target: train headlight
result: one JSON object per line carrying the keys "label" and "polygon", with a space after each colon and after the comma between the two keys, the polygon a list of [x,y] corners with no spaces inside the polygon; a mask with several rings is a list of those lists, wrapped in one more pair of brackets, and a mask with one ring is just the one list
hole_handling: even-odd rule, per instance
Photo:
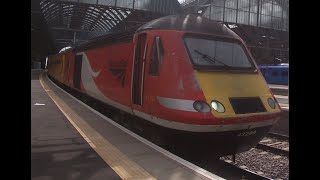
{"label": "train headlight", "polygon": [[271,98],[268,98],[267,101],[270,107],[273,109],[276,107],[275,101]]}
{"label": "train headlight", "polygon": [[210,112],[211,110],[210,106],[205,102],[203,101],[195,101],[193,104],[194,109],[198,111],[199,112]]}
{"label": "train headlight", "polygon": [[221,105],[223,104],[218,101],[214,100],[211,102],[211,107],[216,111],[220,113],[226,112],[225,111],[225,109],[223,105]]}

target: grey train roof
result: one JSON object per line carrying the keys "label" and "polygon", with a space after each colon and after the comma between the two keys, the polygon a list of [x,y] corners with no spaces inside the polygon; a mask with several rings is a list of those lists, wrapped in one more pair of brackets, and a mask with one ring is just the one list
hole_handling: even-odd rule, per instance
{"label": "grey train roof", "polygon": [[190,32],[199,33],[209,34],[219,36],[224,36],[224,37],[240,39],[238,35],[219,22],[210,20],[204,17],[188,14],[190,15],[175,15],[163,17],[152,21],[140,27],[134,27],[129,30],[121,32],[113,33],[97,37],[87,42],[77,46],[72,51],[82,51],[86,50],[116,43],[128,41],[132,40],[133,36],[135,32],[139,32],[147,30],[173,30]]}
{"label": "grey train roof", "polygon": [[185,31],[197,33],[212,34],[212,35],[221,36],[232,38],[240,39],[240,37],[235,33],[220,22],[211,20],[207,18],[204,17],[191,14],[187,14],[183,15],[175,15],[163,17],[152,21],[140,27],[137,31],[138,32],[146,30],[154,30],[158,29],[165,30],[170,30]]}

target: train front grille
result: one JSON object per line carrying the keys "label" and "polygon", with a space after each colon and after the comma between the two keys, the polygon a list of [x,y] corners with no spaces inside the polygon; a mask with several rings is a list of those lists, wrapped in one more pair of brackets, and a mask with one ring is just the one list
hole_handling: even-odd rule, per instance
{"label": "train front grille", "polygon": [[244,114],[253,113],[266,112],[266,110],[260,98],[258,97],[242,97],[238,98],[238,97],[236,98],[229,98],[231,104],[235,113],[238,114]]}

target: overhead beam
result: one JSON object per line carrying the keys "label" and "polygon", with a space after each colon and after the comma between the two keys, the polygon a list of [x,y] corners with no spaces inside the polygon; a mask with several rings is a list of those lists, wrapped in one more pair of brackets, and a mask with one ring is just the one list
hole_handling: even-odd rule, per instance
{"label": "overhead beam", "polygon": [[[58,41],[74,41],[74,39],[55,39]],[[76,41],[87,41],[89,40],[84,40],[76,39]]]}
{"label": "overhead beam", "polygon": [[95,33],[103,33],[105,34],[109,32],[104,31],[90,31],[82,29],[67,28],[61,27],[51,27],[52,30],[62,31],[66,31],[79,32]]}

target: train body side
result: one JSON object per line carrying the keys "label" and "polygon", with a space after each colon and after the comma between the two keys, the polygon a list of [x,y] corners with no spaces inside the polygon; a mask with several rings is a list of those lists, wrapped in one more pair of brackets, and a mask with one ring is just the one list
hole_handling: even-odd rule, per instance
{"label": "train body side", "polygon": [[91,49],[79,52],[73,52],[70,56],[70,63],[69,75],[67,85],[73,88],[99,100],[106,103],[125,110],[130,112],[130,101],[132,65],[133,53],[133,42],[126,42],[124,43],[120,43],[94,49]]}
{"label": "train body side", "polygon": [[[55,66],[50,72],[55,79],[94,98],[128,112],[149,120],[157,122],[175,122],[189,124],[205,125],[242,123],[249,122],[262,121],[274,118],[279,109],[278,107],[274,110],[270,109],[266,101],[268,97],[272,97],[267,86],[259,74],[219,72],[208,72],[195,70],[184,45],[183,37],[186,32],[170,30],[150,30],[136,33],[132,42],[126,42],[114,44],[98,48],[75,52],[69,51],[63,55],[56,55],[64,62],[59,66]],[[262,113],[237,115],[233,111],[229,99],[231,97],[241,98],[250,97],[260,97],[264,106],[265,106],[268,112]],[[224,113],[218,113],[213,110],[209,112],[199,112],[194,109],[193,104],[196,100],[201,100],[210,104],[213,99],[219,99],[226,107],[227,111]],[[164,50],[162,59],[158,66],[159,70],[158,74],[154,75],[150,73],[150,65],[156,36],[160,39],[162,45]],[[137,89],[138,93],[137,98],[142,100],[139,104],[132,101],[135,97],[134,91],[135,85],[133,67],[135,59],[143,59],[143,62],[134,71],[141,71],[137,81],[137,86],[142,87]],[[134,52],[138,45],[139,36],[145,36],[141,49],[141,57],[134,57]]]}

